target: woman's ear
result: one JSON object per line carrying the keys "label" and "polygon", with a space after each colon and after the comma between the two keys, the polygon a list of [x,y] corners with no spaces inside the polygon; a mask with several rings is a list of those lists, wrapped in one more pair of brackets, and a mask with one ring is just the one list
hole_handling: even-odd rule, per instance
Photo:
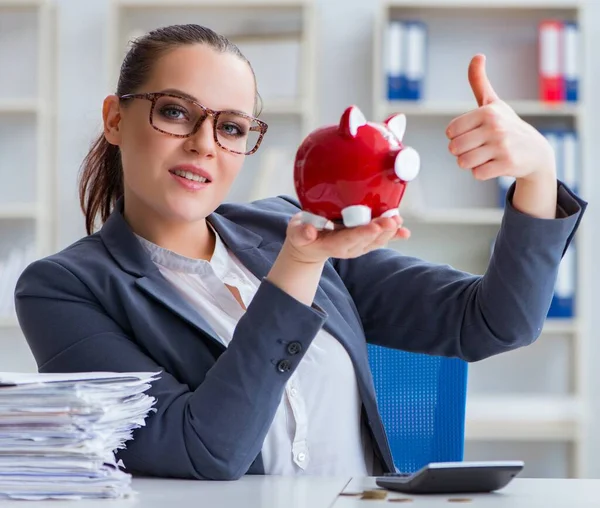
{"label": "woman's ear", "polygon": [[115,95],[109,95],[104,99],[102,112],[103,116],[104,130],[104,134],[106,139],[110,144],[118,146],[121,142],[120,122],[121,118],[120,103],[119,98]]}

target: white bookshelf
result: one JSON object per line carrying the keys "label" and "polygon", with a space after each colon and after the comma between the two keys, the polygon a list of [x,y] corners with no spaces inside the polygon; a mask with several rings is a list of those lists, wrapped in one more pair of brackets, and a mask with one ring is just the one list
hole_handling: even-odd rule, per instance
{"label": "white bookshelf", "polygon": [[502,211],[496,208],[491,207],[487,208],[455,208],[450,207],[446,208],[430,208],[414,211],[409,209],[406,213],[403,213],[403,217],[412,221],[438,225],[449,224],[480,225],[499,225],[502,218]]}
{"label": "white bookshelf", "polygon": [[108,41],[109,47],[108,93],[114,93],[120,64],[132,35],[141,34],[159,26],[183,23],[195,23],[206,26],[227,37],[238,46],[254,67],[262,100],[262,109],[259,118],[268,123],[269,129],[257,153],[246,158],[245,165],[226,200],[233,201],[246,201],[279,194],[293,194],[293,159],[297,147],[305,136],[317,126],[316,85],[316,41],[315,8],[311,0],[111,0]]}
{"label": "white bookshelf", "polygon": [[[458,167],[454,157],[448,152],[445,128],[452,119],[477,107],[468,82],[467,71],[471,57],[480,52],[486,54],[488,75],[497,92],[522,118],[538,128],[559,126],[577,130],[581,143],[580,193],[585,199],[587,178],[586,85],[585,67],[580,82],[580,99],[577,103],[545,104],[538,100],[537,61],[537,24],[541,19],[552,18],[577,21],[581,28],[582,45],[586,47],[585,2],[561,0],[383,0],[375,18],[373,53],[373,119],[381,121],[391,114],[401,112],[407,115],[405,142],[421,153],[422,167],[419,177],[410,184],[400,210],[413,234],[409,242],[395,242],[391,245],[407,254],[447,264],[475,273],[483,273],[489,261],[490,249],[502,219],[503,211],[498,205],[497,181],[480,182]],[[589,404],[585,360],[588,337],[587,316],[582,302],[588,297],[585,275],[589,262],[588,236],[583,222],[576,237],[578,269],[576,311],[573,319],[547,319],[540,338],[533,345],[470,365],[466,428],[466,460],[496,459],[502,449],[513,449],[529,458],[533,470],[544,471],[546,460],[564,460],[561,466],[569,476],[585,476],[592,452],[587,445]],[[427,24],[426,74],[423,99],[418,101],[387,100],[384,58],[385,30],[390,19],[419,19]]]}
{"label": "white bookshelf", "polygon": [[476,396],[468,398],[465,434],[467,439],[482,441],[575,441],[578,437],[578,424],[582,416],[582,410],[580,402],[577,398],[565,396],[539,396],[525,395],[516,397],[517,396]]}
{"label": "white bookshelf", "polygon": [[52,2],[44,0],[0,0],[0,75],[0,174],[3,183],[0,189],[0,336],[8,351],[21,351],[20,357],[5,354],[0,362],[0,370],[9,370],[15,366],[34,367],[12,309],[13,292],[16,279],[27,263],[52,252],[54,235],[54,158],[55,128],[54,121],[55,75],[55,8]]}
{"label": "white bookshelf", "polygon": [[[402,110],[406,115],[417,116],[456,116],[476,108],[475,101],[421,101],[417,104],[413,101],[406,101],[394,100],[392,101],[381,101],[378,107],[385,114],[391,114]],[[581,104],[553,104],[543,103],[533,100],[508,100],[507,103],[521,116],[576,117],[579,113],[581,108]]]}

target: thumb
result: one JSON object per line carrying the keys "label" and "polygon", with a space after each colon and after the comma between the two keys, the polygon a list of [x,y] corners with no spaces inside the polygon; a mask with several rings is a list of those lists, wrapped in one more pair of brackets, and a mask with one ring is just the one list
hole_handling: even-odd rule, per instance
{"label": "thumb", "polygon": [[305,246],[310,244],[316,240],[318,233],[315,227],[309,224],[305,224],[301,222],[300,217],[294,217],[290,222],[287,229],[287,236],[293,244],[299,247]]}
{"label": "thumb", "polygon": [[468,70],[468,79],[473,92],[479,106],[483,106],[498,101],[499,97],[494,90],[486,74],[485,65],[486,57],[482,54],[478,54],[471,59]]}

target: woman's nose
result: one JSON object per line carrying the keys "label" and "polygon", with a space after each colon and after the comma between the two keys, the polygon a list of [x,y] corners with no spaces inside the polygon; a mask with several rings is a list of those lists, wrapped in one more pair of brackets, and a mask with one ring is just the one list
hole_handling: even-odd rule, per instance
{"label": "woman's nose", "polygon": [[188,151],[192,152],[201,156],[205,156],[210,157],[215,156],[218,146],[214,140],[213,119],[210,117],[205,117],[196,133],[185,139],[184,148]]}

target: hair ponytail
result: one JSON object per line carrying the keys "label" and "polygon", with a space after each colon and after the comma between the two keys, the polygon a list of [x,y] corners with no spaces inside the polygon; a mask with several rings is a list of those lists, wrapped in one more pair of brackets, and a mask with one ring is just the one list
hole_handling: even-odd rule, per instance
{"label": "hair ponytail", "polygon": [[83,161],[79,184],[79,195],[80,205],[85,217],[85,225],[87,234],[91,234],[94,230],[95,222],[98,216],[103,224],[108,218],[116,202],[123,194],[123,176],[121,159],[119,147],[109,143],[102,133],[93,144],[89,152]]}

